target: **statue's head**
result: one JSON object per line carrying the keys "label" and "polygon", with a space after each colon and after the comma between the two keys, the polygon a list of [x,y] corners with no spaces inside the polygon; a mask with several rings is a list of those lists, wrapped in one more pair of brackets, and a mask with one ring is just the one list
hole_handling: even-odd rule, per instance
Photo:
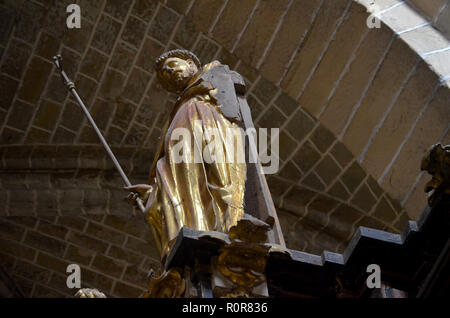
{"label": "statue's head", "polygon": [[165,89],[174,93],[180,93],[186,88],[190,80],[201,68],[201,64],[198,58],[191,52],[186,50],[176,49],[164,53],[155,61],[155,68],[158,78]]}

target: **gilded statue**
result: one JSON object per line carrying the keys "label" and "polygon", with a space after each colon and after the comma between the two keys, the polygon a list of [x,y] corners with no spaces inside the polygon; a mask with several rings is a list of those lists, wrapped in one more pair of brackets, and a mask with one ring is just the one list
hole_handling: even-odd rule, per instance
{"label": "gilded statue", "polygon": [[[132,193],[128,196],[131,203],[139,196],[145,205],[146,220],[151,226],[155,241],[163,261],[168,254],[180,230],[183,226],[202,231],[215,231],[227,233],[244,215],[244,195],[246,175],[246,167],[245,160],[239,160],[244,153],[244,138],[240,123],[239,113],[233,103],[233,98],[227,98],[230,89],[234,90],[232,79],[239,75],[229,70],[227,66],[215,61],[202,66],[199,60],[192,52],[178,49],[163,53],[155,62],[156,75],[162,86],[170,92],[178,94],[178,98],[164,129],[160,144],[150,172],[148,184],[140,184],[125,188]],[[189,132],[189,138],[177,136],[180,129],[185,132]],[[231,150],[228,137],[230,132],[235,133]],[[221,77],[228,80],[217,81]],[[213,135],[209,131],[219,132]],[[208,147],[214,142],[214,147]]]}

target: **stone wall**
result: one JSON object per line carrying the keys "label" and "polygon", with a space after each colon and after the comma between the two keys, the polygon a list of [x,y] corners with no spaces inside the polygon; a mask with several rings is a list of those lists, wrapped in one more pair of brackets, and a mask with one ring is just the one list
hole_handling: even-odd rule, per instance
{"label": "stone wall", "polygon": [[[175,97],[164,92],[156,82],[152,64],[159,54],[173,48],[185,48],[194,51],[204,63],[217,59],[243,75],[248,87],[247,97],[257,127],[280,128],[280,172],[267,178],[288,246],[317,254],[325,250],[342,251],[359,224],[400,233],[409,218],[418,218],[426,203],[423,185],[430,178],[419,171],[421,157],[431,145],[439,141],[448,143],[449,99],[448,40],[408,7],[393,0],[375,1],[383,11],[381,29],[368,29],[366,23],[370,8],[366,1],[336,0],[249,1],[195,0],[78,1],[82,11],[82,28],[69,30],[65,27],[66,5],[75,1],[31,1],[5,1],[0,4],[1,33],[0,38],[0,186],[3,262],[27,295],[40,296],[73,293],[65,288],[63,264],[80,261],[88,277],[85,283],[99,287],[112,296],[135,296],[142,289],[145,272],[157,263],[148,230],[139,215],[123,202],[122,182],[73,98],[67,94],[51,61],[52,55],[61,51],[65,68],[133,183],[144,182],[163,126]],[[41,271],[43,280],[31,278]]]}

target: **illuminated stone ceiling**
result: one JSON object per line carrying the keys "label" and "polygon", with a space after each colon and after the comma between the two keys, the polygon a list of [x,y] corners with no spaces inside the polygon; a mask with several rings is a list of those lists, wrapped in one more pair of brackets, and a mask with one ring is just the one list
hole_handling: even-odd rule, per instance
{"label": "illuminated stone ceiling", "polygon": [[[80,30],[65,28],[66,6],[74,1],[3,1],[1,5],[0,63],[0,200],[2,261],[27,296],[71,295],[64,284],[65,264],[79,262],[87,273],[85,282],[115,296],[138,295],[150,266],[155,266],[157,256],[142,218],[123,202],[122,182],[74,100],[67,94],[50,59],[58,51],[64,56],[64,66],[133,183],[145,182],[160,134],[175,97],[164,92],[156,82],[152,66],[156,56],[172,48],[189,48],[205,63],[217,59],[243,75],[248,85],[247,97],[256,127],[280,128],[280,172],[267,178],[288,246],[317,254],[325,250],[342,252],[359,224],[399,233],[410,218],[417,219],[427,202],[422,188],[429,177],[419,172],[421,156],[437,141],[448,145],[450,52],[448,40],[410,7],[397,1],[375,1],[381,13],[381,28],[367,28],[369,1],[332,0],[238,1],[197,0],[135,1],[78,1],[82,11],[82,26]],[[444,4],[433,14],[445,14],[449,9]]]}

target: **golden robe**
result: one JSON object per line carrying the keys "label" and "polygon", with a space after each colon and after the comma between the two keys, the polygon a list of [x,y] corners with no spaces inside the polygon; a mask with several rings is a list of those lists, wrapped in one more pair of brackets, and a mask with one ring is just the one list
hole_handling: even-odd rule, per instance
{"label": "golden robe", "polygon": [[[193,78],[178,100],[169,120],[170,124],[166,130],[161,146],[151,173],[150,183],[152,187],[146,202],[146,214],[147,220],[151,226],[162,260],[166,257],[177,236],[180,229],[184,226],[197,230],[226,232],[241,219],[244,213],[243,206],[246,171],[245,161],[237,161],[237,152],[244,152],[244,144],[242,130],[239,138],[235,138],[234,150],[230,151],[227,137],[228,129],[239,129],[237,124],[232,122],[223,115],[214,97],[214,88],[199,84],[197,80],[202,73],[221,63],[215,61],[203,67],[201,72]],[[219,133],[219,138],[214,140],[217,154],[222,154],[222,158],[218,158],[213,162],[202,160],[194,161],[195,151],[203,155],[205,147],[212,142],[208,130],[215,127]],[[193,137],[189,141],[184,138],[172,138],[177,128],[187,129]],[[186,152],[181,152],[189,159],[179,162],[180,148],[180,142],[190,150]]]}

